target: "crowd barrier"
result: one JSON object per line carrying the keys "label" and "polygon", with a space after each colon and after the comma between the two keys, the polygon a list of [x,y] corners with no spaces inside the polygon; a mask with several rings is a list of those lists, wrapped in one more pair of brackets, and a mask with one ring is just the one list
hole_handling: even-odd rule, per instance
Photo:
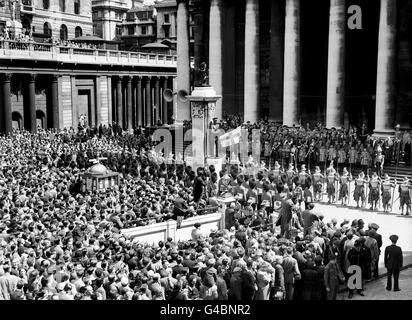
{"label": "crowd barrier", "polygon": [[158,223],[145,226],[125,229],[122,230],[121,233],[133,239],[133,241],[138,241],[147,243],[151,245],[159,242],[160,241],[166,241],[169,236],[176,241],[183,241],[191,239],[191,233],[196,223],[200,223],[201,225],[200,230],[203,235],[208,236],[212,230],[220,230],[224,228],[224,212],[216,212],[218,213],[207,214],[193,217],[183,220],[179,229],[177,227],[177,222],[174,220],[170,220],[166,222]]}

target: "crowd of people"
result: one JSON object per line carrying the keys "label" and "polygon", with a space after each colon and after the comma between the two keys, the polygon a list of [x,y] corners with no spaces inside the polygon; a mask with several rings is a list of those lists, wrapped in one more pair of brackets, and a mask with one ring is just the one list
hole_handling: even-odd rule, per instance
{"label": "crowd of people", "polygon": [[[376,276],[382,240],[377,233],[378,226],[371,222],[367,231],[363,219],[339,223],[334,219],[326,222],[316,209],[309,188],[317,185],[313,176],[305,176],[282,174],[279,163],[274,163],[274,171],[263,167],[254,175],[245,174],[241,166],[229,166],[218,173],[213,166],[193,170],[176,158],[166,161],[167,157],[153,151],[154,142],[139,129],[134,134],[124,133],[118,125],[82,128],[76,133],[73,129],[40,131],[36,134],[20,131],[0,138],[0,299],[26,300],[206,300],[335,299],[339,287],[349,275],[348,265],[361,264],[363,281]],[[192,240],[176,242],[172,239],[154,245],[142,243],[122,236],[121,229],[174,219],[180,223],[183,218],[206,213],[217,206],[214,196],[228,194],[235,195],[235,200],[225,212],[226,229],[203,236],[198,224],[192,234]],[[84,190],[81,175],[97,161],[120,174],[119,185],[95,191]],[[333,165],[328,168],[328,173],[333,172]]]}
{"label": "crowd of people", "polygon": [[5,41],[12,40],[14,41],[8,45],[12,49],[28,49],[29,45],[33,45],[50,44],[55,46],[71,48],[92,49],[92,50],[103,49],[103,44],[99,43],[83,42],[79,42],[71,40],[62,40],[55,37],[48,37],[43,39],[42,42],[35,40],[30,32],[24,32],[14,35],[13,34],[12,38],[6,30],[0,33],[0,41]]}

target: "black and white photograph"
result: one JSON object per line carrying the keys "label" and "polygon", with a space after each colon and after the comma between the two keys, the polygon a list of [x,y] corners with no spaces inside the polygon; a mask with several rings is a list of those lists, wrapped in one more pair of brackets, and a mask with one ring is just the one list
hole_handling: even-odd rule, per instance
{"label": "black and white photograph", "polygon": [[[256,312],[269,312],[288,302],[322,301],[323,305],[344,300],[343,313],[352,309],[353,301],[381,301],[412,300],[412,0],[0,0],[0,299],[0,303],[13,300],[40,301],[57,307],[64,301],[88,300],[101,309],[107,300],[158,300],[150,303],[132,302],[134,310],[144,310],[156,319],[177,316],[181,319],[230,315],[258,317]],[[262,310],[258,301],[268,301]]]}

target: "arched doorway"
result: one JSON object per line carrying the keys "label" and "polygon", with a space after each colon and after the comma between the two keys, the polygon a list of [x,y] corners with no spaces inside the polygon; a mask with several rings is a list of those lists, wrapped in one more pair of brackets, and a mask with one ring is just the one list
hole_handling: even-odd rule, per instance
{"label": "arched doorway", "polygon": [[36,113],[36,124],[38,128],[46,129],[46,118],[44,112],[40,110],[37,110]]}
{"label": "arched doorway", "polygon": [[12,125],[13,129],[19,129],[17,130],[23,129],[23,119],[20,113],[15,111],[16,112],[12,112]]}

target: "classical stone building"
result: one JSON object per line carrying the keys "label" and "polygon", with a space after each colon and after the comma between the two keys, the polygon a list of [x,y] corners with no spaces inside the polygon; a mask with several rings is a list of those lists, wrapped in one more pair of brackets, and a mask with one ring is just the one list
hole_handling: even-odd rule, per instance
{"label": "classical stone building", "polygon": [[124,0],[92,0],[93,34],[98,36],[107,41],[110,41],[119,39],[122,33],[121,27],[119,26],[126,17],[126,13],[130,7],[130,1]]}
{"label": "classical stone building", "polygon": [[253,122],[264,117],[283,122],[287,125],[323,120],[328,127],[340,127],[350,124],[359,125],[363,122],[368,123],[368,128],[379,134],[391,133],[396,122],[405,127],[411,127],[412,117],[412,0],[320,0],[314,1],[292,0],[196,0],[194,10],[195,30],[195,60],[197,64],[203,60],[208,61],[211,85],[223,96],[217,107],[218,117],[227,114],[243,114],[245,121]]}
{"label": "classical stone building", "polygon": [[133,7],[127,11],[125,20],[118,26],[121,28],[121,33],[122,47],[127,50],[137,50],[138,48],[150,43],[156,42],[156,11],[153,6],[147,6],[143,4],[143,1],[133,1]]}
{"label": "classical stone building", "polygon": [[9,132],[14,128],[24,128],[35,132],[39,128],[77,128],[79,122],[83,121],[91,126],[108,125],[117,122],[125,128],[130,129],[140,126],[152,126],[160,122],[167,123],[173,115],[173,104],[162,99],[165,88],[173,89],[176,75],[176,56],[133,52],[78,48],[38,43],[21,43],[10,40],[0,40],[0,132]]}

